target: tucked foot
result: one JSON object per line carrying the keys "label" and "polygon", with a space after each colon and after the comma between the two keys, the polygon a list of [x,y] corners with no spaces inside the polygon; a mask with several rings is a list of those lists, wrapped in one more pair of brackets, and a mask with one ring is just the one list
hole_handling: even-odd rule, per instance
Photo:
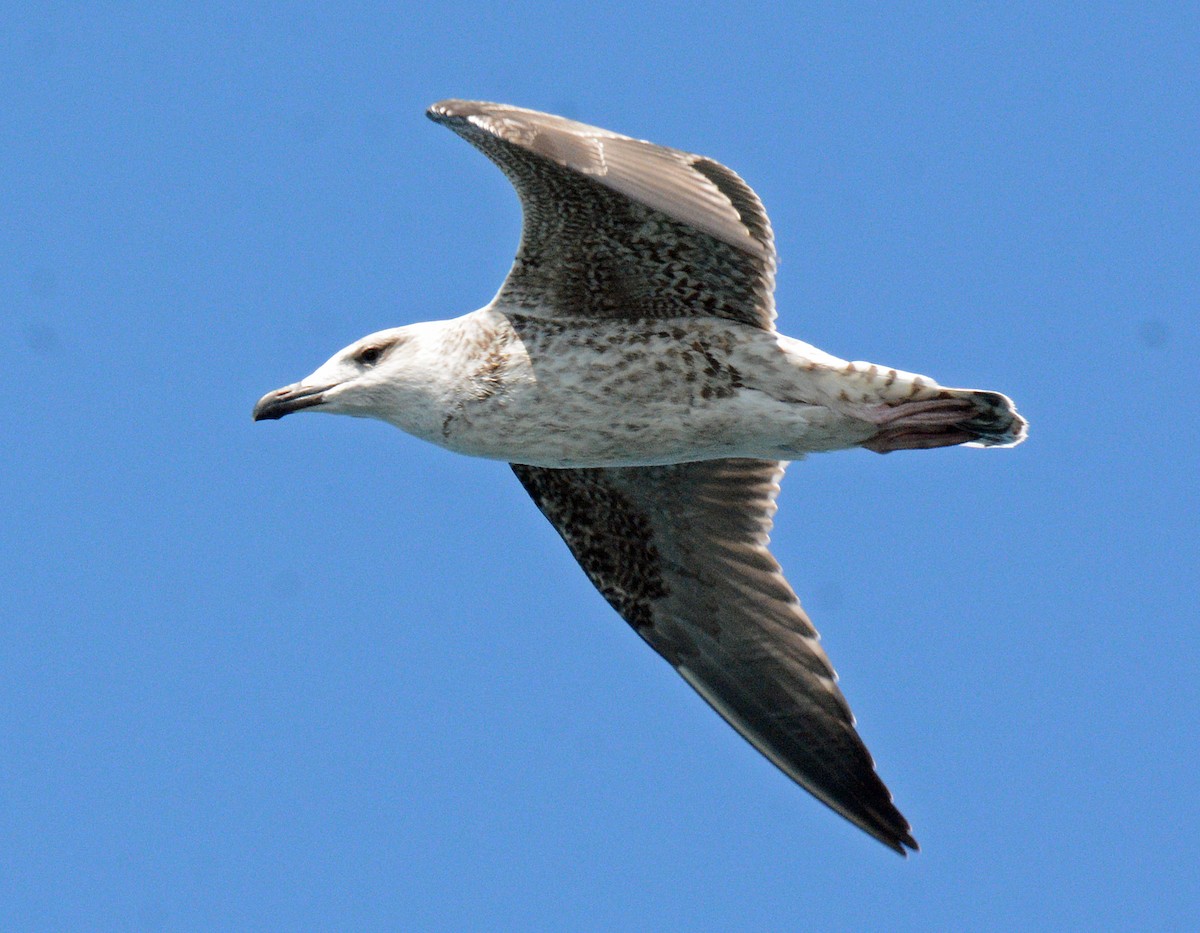
{"label": "tucked foot", "polygon": [[872,407],[867,417],[881,429],[861,446],[880,453],[904,449],[923,449],[964,444],[979,446],[1012,446],[1024,440],[1027,426],[1008,398],[999,393],[976,390],[939,389],[937,398],[887,403]]}

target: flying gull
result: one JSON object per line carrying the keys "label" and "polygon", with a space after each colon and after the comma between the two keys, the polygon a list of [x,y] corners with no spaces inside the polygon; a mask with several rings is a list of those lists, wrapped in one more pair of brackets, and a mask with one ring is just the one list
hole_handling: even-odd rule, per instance
{"label": "flying gull", "polygon": [[785,463],[813,452],[863,447],[878,452],[957,445],[1012,446],[1024,440],[1027,426],[1007,397],[994,392],[944,388],[928,377],[862,362],[847,362],[775,331],[773,293],[776,256],[770,224],[759,198],[737,174],[713,160],[535,111],[493,103],[447,100],[431,106],[427,116],[462,136],[495,162],[516,188],[524,211],[518,255],[498,294],[485,308],[452,320],[412,324],[371,334],[341,351],[305,379],[265,395],[254,408],[254,420],[273,419],[304,409],[380,419],[458,453],[506,461],[600,592],[624,619],[729,723],[783,772],[841,815],[901,854],[918,846],[877,772],[813,626],[767,546]]}

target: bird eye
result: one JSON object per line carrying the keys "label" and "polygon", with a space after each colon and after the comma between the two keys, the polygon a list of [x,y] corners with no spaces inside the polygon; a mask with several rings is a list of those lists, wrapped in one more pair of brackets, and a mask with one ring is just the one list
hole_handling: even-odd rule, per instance
{"label": "bird eye", "polygon": [[379,346],[369,346],[359,351],[356,358],[358,362],[365,364],[373,364],[379,360],[382,351]]}

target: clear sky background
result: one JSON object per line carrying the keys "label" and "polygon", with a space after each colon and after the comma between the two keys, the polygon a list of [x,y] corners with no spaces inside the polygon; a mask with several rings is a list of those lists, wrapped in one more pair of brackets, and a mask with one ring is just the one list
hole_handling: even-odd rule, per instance
{"label": "clear sky background", "polygon": [[[1195,4],[791,5],[692,2],[661,5],[333,3],[6,4],[0,19],[0,477],[0,911],[9,930],[575,929],[580,930],[1183,928],[1200,918],[1197,460],[1200,17]],[[255,426],[249,411],[261,393],[304,376],[342,346],[381,327],[466,313],[491,299],[517,246],[520,209],[506,181],[479,153],[421,115],[428,103],[454,95],[541,108],[716,158],[742,174],[764,198],[778,235],[780,329],[836,353],[1010,394],[1033,425],[1021,449],[827,454],[793,466],[785,482],[773,547],[822,633],[869,746],[924,850],[905,862],[800,791],[733,733],[605,606],[503,464],[457,458],[378,423],[304,415]]]}

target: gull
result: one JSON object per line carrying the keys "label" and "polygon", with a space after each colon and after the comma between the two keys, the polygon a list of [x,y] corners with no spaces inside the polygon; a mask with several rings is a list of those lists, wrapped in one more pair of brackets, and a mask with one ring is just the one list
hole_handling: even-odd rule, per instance
{"label": "gull", "polygon": [[919,847],[878,774],[815,629],[767,546],[784,466],[811,453],[862,447],[879,453],[957,445],[1011,447],[1026,438],[1026,424],[1007,397],[996,392],[942,387],[928,377],[869,363],[842,360],[776,331],[773,293],[776,256],[769,220],[758,197],[738,175],[716,161],[537,111],[491,103],[447,99],[426,113],[477,147],[507,175],[524,209],[521,242],[511,270],[489,305],[456,319],[412,324],[371,334],[341,350],[308,377],[265,395],[253,409],[254,420],[275,419],[302,410],[375,418],[457,453],[506,461],[601,594],[626,621],[715,711],[785,774],[839,814],[902,855]]}

